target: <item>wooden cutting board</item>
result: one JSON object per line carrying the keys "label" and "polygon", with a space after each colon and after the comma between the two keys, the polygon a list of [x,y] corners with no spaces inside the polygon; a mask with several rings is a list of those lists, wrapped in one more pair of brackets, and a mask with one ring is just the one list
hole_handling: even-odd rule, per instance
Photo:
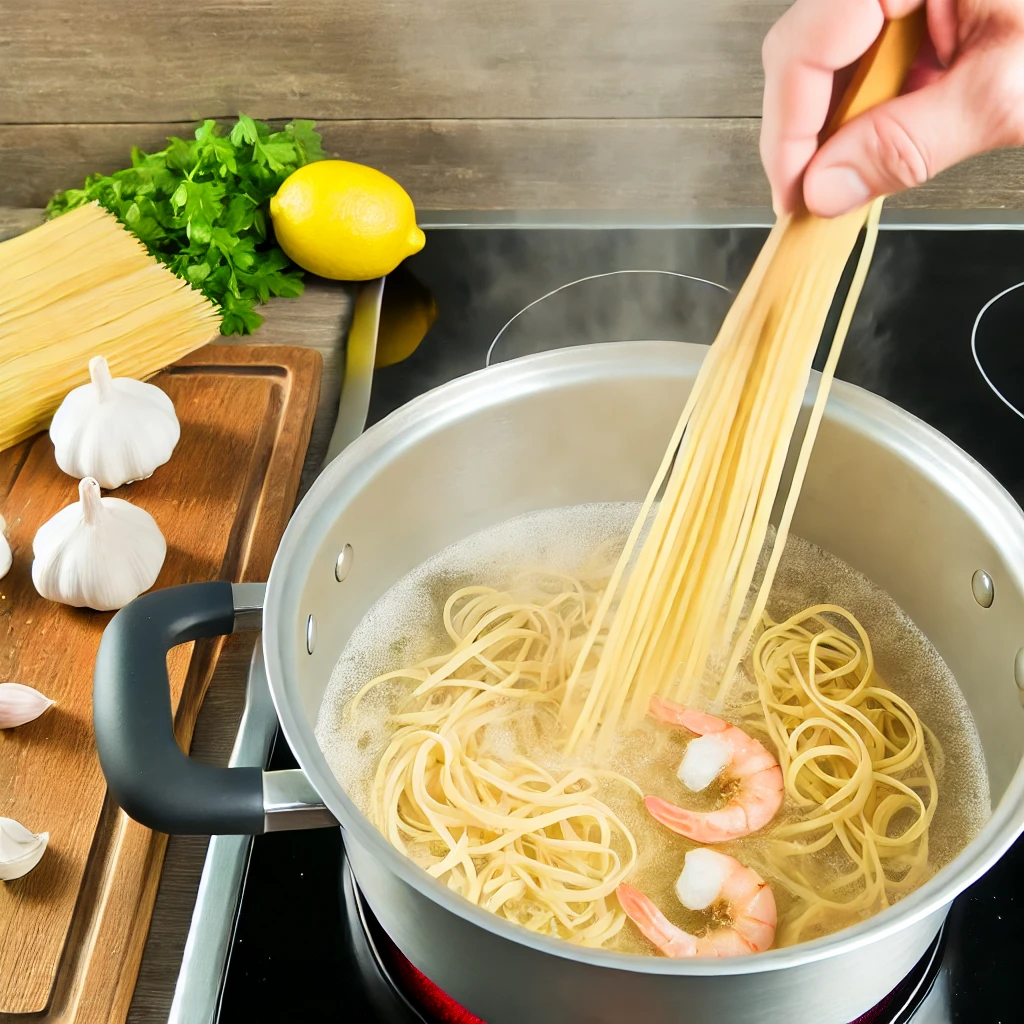
{"label": "wooden cutting board", "polygon": [[[42,1022],[118,1024],[127,1014],[158,883],[166,839],[131,821],[109,801],[94,745],[91,692],[93,661],[108,614],[72,609],[39,599],[30,579],[31,541],[38,526],[77,497],[77,482],[57,469],[48,435],[42,434],[0,455],[0,511],[6,519],[15,564],[0,584],[0,679],[33,685],[58,703],[34,723],[0,733],[0,815],[15,818],[33,831],[50,833],[50,844],[38,867],[24,878],[0,885],[0,1022],[12,1022],[25,1013]],[[276,549],[293,507],[319,392],[321,357],[304,348],[214,345],[193,354],[153,379],[174,400],[182,436],[171,460],[148,479],[111,492],[150,511],[167,539],[168,551],[156,588],[205,580],[265,581]],[[168,657],[178,739],[187,750],[196,716],[223,642],[220,638],[177,647]]]}

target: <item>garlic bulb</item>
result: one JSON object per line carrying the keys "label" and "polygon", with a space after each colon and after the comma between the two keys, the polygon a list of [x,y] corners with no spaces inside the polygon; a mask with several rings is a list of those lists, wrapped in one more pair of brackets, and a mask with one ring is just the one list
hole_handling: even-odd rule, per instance
{"label": "garlic bulb", "polygon": [[0,580],[4,577],[10,569],[12,564],[12,554],[10,546],[5,535],[6,523],[2,515],[0,515]]}
{"label": "garlic bulb", "polygon": [[80,500],[62,509],[40,527],[33,542],[32,580],[39,594],[47,599],[77,607],[87,607],[102,611],[120,608],[154,585],[165,557],[167,544],[155,521],[146,511],[118,498],[100,496],[99,484],[92,478],[84,478],[79,485]]}
{"label": "garlic bulb", "polygon": [[169,459],[180,436],[180,428],[171,399],[154,385],[128,378],[112,378],[106,360],[98,355],[89,362],[91,383],[73,389],[64,399],[53,418],[49,432],[58,466],[66,473],[77,478],[94,477],[104,489],[113,489],[130,482],[147,478]]}
{"label": "garlic bulb", "polygon": [[49,837],[49,833],[34,834],[14,819],[0,817],[0,881],[10,881],[24,876],[37,865],[46,849]]}
{"label": "garlic bulb", "polygon": [[0,729],[13,728],[33,721],[55,703],[32,687],[16,683],[0,683]]}

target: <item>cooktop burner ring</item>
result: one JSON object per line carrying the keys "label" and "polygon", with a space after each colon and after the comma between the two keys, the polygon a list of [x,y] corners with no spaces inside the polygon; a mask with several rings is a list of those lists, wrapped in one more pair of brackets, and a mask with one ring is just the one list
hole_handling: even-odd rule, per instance
{"label": "cooktop burner ring", "polygon": [[[522,317],[552,298],[577,286],[609,278],[638,279],[642,277],[667,278],[709,288],[731,299],[734,293],[732,289],[717,281],[701,276],[663,268],[622,268],[587,275],[568,281],[549,290],[522,307],[501,326],[487,348],[484,365],[488,367],[511,357],[494,358],[500,342],[508,330]],[[714,340],[711,336],[707,341],[709,345]]]}
{"label": "cooktop burner ring", "polygon": [[984,367],[978,352],[978,335],[980,326],[989,310],[1009,295],[1024,287],[1024,280],[1000,291],[986,302],[979,311],[974,321],[971,331],[971,352],[975,365],[986,384],[990,389],[1003,404],[1020,418],[1024,420],[1024,413],[1005,396],[992,379]]}

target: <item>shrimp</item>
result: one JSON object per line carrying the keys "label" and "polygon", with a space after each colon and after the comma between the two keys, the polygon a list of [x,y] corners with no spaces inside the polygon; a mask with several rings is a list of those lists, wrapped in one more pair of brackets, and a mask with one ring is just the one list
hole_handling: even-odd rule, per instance
{"label": "shrimp", "polygon": [[784,790],[783,776],[778,762],[762,744],[737,727],[711,715],[691,709],[655,696],[650,703],[650,714],[658,720],[683,727],[699,736],[688,745],[678,773],[679,777],[691,791],[699,791],[724,772],[732,782],[730,799],[722,808],[708,812],[689,811],[657,797],[647,796],[644,804],[654,818],[673,831],[698,843],[721,843],[744,837],[764,827],[775,815],[782,803]]}
{"label": "shrimp", "polygon": [[672,924],[648,896],[626,883],[621,883],[615,891],[622,909],[646,937],[666,956],[673,958],[738,956],[768,950],[774,942],[777,919],[776,906],[772,889],[757,873],[734,858],[708,849],[699,849],[688,852],[676,889],[681,902],[691,910],[712,909],[713,920],[727,918],[728,922],[710,926],[703,935],[694,935]]}

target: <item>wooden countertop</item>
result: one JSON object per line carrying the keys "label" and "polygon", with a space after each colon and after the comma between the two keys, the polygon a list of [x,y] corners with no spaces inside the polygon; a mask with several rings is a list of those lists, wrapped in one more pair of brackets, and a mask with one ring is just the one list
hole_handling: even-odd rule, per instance
{"label": "wooden countertop", "polygon": [[[254,336],[222,338],[221,344],[296,345],[317,348],[324,362],[320,397],[300,487],[300,499],[318,474],[335,424],[339,402],[342,344],[349,325],[354,288],[308,277],[305,295],[295,299],[274,299],[259,310],[267,319]],[[129,1024],[166,1024],[208,843],[207,837],[171,837],[135,992],[128,1018]],[[206,762],[227,764],[244,700],[245,685],[252,646],[250,641],[226,645],[198,718],[191,752]],[[0,240],[35,226],[43,217],[40,209],[0,207]]]}

